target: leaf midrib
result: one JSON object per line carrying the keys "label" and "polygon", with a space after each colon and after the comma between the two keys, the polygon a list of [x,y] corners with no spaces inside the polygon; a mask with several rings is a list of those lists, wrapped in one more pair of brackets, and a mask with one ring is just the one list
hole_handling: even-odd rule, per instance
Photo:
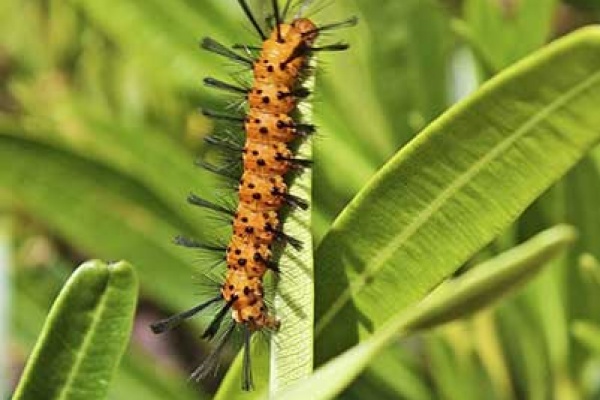
{"label": "leaf midrib", "polygon": [[71,387],[71,386],[79,372],[79,370],[87,354],[87,350],[90,346],[92,338],[95,332],[95,328],[99,323],[103,314],[108,295],[107,294],[107,288],[109,287],[111,271],[109,271],[103,293],[97,305],[94,309],[94,315],[91,323],[88,328],[79,351],[77,353],[75,362],[73,363],[66,381],[59,394],[57,400],[66,400]]}
{"label": "leaf midrib", "polygon": [[401,234],[397,236],[375,256],[364,271],[358,275],[340,295],[315,326],[315,337],[318,337],[323,330],[340,311],[353,295],[360,291],[371,278],[384,266],[386,261],[407,241],[454,195],[459,191],[488,164],[489,164],[505,151],[516,141],[523,136],[557,110],[600,80],[600,71],[598,71],[562,95],[537,112],[510,135],[500,142],[456,179],[431,202],[429,206],[422,210]]}

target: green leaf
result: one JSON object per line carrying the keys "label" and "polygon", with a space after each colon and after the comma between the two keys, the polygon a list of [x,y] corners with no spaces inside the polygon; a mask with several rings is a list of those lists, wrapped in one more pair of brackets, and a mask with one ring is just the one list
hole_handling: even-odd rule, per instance
{"label": "green leaf", "polygon": [[101,399],[105,398],[111,380],[127,345],[132,327],[137,298],[138,285],[134,270],[128,263],[120,262],[109,265],[99,261],[90,261],[79,267],[66,284],[55,302],[51,310],[39,339],[28,362],[14,396],[14,400],[47,398],[60,399]]}
{"label": "green leaf", "polygon": [[[271,335],[270,364],[267,360],[266,350],[254,349],[251,359],[254,366],[256,392],[250,395],[240,392],[241,373],[243,364],[241,354],[236,358],[218,392],[217,399],[231,399],[241,396],[247,400],[249,396],[260,397],[259,393],[269,391],[274,393],[310,375],[313,369],[314,290],[313,247],[311,232],[311,210],[293,209],[284,218],[284,232],[302,242],[302,249],[293,249],[288,244],[278,262],[282,271],[275,280],[275,291],[272,312],[282,322],[279,330]],[[312,203],[312,171],[306,168],[300,175],[295,177],[290,187],[290,193]],[[302,159],[311,159],[312,151],[312,139],[306,139],[299,147],[296,154]],[[312,124],[312,104],[305,101],[302,105],[302,122]],[[314,88],[315,80],[313,75],[307,79],[304,86],[310,89]],[[312,60],[314,68],[317,60]]]}
{"label": "green leaf", "polygon": [[[324,73],[319,75],[316,91],[319,99],[315,112],[316,122],[319,127],[319,139],[315,143],[315,207],[326,228],[354,195],[359,191],[390,156],[447,107],[447,71],[452,37],[450,33],[445,9],[435,0],[415,0],[371,2],[349,0],[328,8],[328,16],[317,17],[317,22],[359,14],[359,26],[335,34],[352,45],[349,52],[323,55]],[[339,165],[352,165],[352,173],[339,178]],[[317,231],[317,243],[324,232],[322,228]]]}
{"label": "green leaf", "polygon": [[524,307],[499,307],[497,318],[499,322],[499,331],[503,333],[503,347],[510,364],[515,386],[522,387],[527,399],[544,399],[551,398],[552,388],[547,384],[548,371],[548,357],[546,345],[540,338],[539,328],[531,323],[531,313]]}
{"label": "green leaf", "polygon": [[600,326],[592,322],[586,321],[575,321],[572,326],[572,332],[579,342],[586,346],[590,350],[597,355],[600,356]]}
{"label": "green leaf", "polygon": [[[500,342],[500,335],[496,316],[493,311],[485,312],[485,311],[465,322],[473,327],[473,346],[479,361],[477,370],[483,370],[489,379],[490,387],[485,390],[496,392],[496,398],[501,399],[510,399],[515,397],[511,376],[504,350]],[[460,336],[456,336],[455,342],[462,342]]]}
{"label": "green leaf", "polygon": [[[45,268],[13,268],[11,281],[13,309],[19,311],[11,313],[12,344],[27,354],[31,351],[42,328],[48,310],[71,272],[71,267],[62,263],[57,263]],[[189,399],[198,399],[201,394],[197,388],[189,385],[188,381],[189,375],[187,371],[172,368],[166,365],[160,368],[155,368],[156,359],[147,354],[147,351],[141,351],[135,343],[131,343],[122,360],[108,394],[107,399],[124,399],[140,397],[146,400],[161,400],[166,398]],[[208,399],[208,394],[203,396]]]}
{"label": "green leaf", "polygon": [[566,2],[571,4],[577,7],[580,7],[584,10],[592,10],[598,12],[600,11],[600,3],[599,3],[595,0],[566,0]]}
{"label": "green leaf", "polygon": [[486,393],[491,398],[496,398],[492,393],[484,372],[480,365],[474,353],[475,349],[473,345],[472,337],[466,323],[455,323],[438,333],[424,336],[424,343],[427,349],[426,356],[431,370],[436,372],[431,377],[433,389],[436,397],[451,400],[475,400],[480,399],[482,393]]}
{"label": "green leaf", "polygon": [[595,110],[600,98],[600,29],[588,28],[557,41],[493,78],[471,97],[445,113],[395,156],[341,214],[317,250],[316,263],[319,273],[316,280],[316,359],[321,363],[363,339],[395,315],[421,299],[477,251],[505,229],[529,204],[578,161],[600,139],[600,115]]}
{"label": "green leaf", "polygon": [[[4,351],[8,350],[9,327],[10,321],[8,317],[9,313],[8,300],[12,297],[11,288],[9,282],[9,274],[11,258],[11,241],[10,220],[0,207],[0,348]],[[8,380],[7,374],[9,361],[8,357],[3,357],[0,361],[0,396],[4,397],[8,390],[7,384]]]}
{"label": "green leaf", "polygon": [[[194,301],[193,284],[190,279],[195,270],[190,257],[168,241],[181,231],[172,212],[153,196],[144,186],[105,167],[67,152],[11,134],[7,136],[0,135],[0,157],[6,165],[0,169],[0,201],[18,206],[43,221],[78,249],[94,256],[113,259],[128,259],[140,266],[140,278],[147,294],[156,295],[156,299],[177,309],[185,307]],[[173,290],[174,286],[184,290]]]}
{"label": "green leaf", "polygon": [[371,362],[368,367],[339,397],[346,399],[391,399],[432,400],[432,395],[429,377],[422,373],[419,367],[421,354],[413,354],[412,349],[408,348],[399,342],[388,347],[385,352],[381,352],[376,359]]}
{"label": "green leaf", "polygon": [[214,70],[222,69],[218,59],[214,57],[203,57],[202,62],[198,62],[197,40],[208,33],[218,36],[220,31],[231,33],[233,23],[227,24],[231,19],[226,17],[219,9],[222,5],[215,3],[203,2],[201,14],[182,2],[173,2],[169,4],[157,1],[140,2],[109,0],[101,4],[91,0],[71,0],[71,3],[77,6],[126,52],[139,61],[140,65],[152,65],[151,70],[144,72],[153,74],[156,79],[162,79],[183,88],[195,88],[199,78]]}
{"label": "green leaf", "polygon": [[[600,210],[598,206],[598,199],[600,199],[600,164],[591,157],[587,157],[567,177],[564,184],[566,221],[576,227],[581,233],[581,239],[577,243],[569,259],[569,264],[564,268],[568,271],[578,260],[581,256],[587,254],[583,259],[585,265],[592,266],[594,258],[600,258]],[[569,296],[566,300],[573,315],[582,316],[586,315],[593,322],[600,325],[600,293],[597,284],[589,284],[583,274],[570,274],[559,277],[564,285],[568,285],[573,290],[563,291]],[[593,267],[587,271],[589,272],[599,269]],[[568,330],[564,328],[565,336]]]}
{"label": "green leaf", "polygon": [[[536,347],[541,345],[540,355],[531,358],[526,362],[534,363],[536,358],[543,362],[543,368],[537,368],[536,374],[543,375],[539,370],[548,371],[554,378],[553,385],[543,384],[543,390],[552,389],[552,398],[571,399],[579,398],[572,394],[573,379],[568,371],[573,347],[569,342],[568,321],[569,315],[565,295],[569,291],[568,282],[574,277],[572,266],[566,254],[556,259],[548,269],[530,287],[523,297],[528,300],[523,307],[528,310],[527,317],[529,329],[525,328],[521,329],[517,337],[521,338],[529,334],[531,338],[524,338],[523,343],[529,340],[540,343],[527,350],[534,353]],[[535,393],[535,384],[530,384],[530,390]],[[574,245],[572,251],[579,245],[581,238]]]}
{"label": "green leaf", "polygon": [[600,263],[597,258],[593,255],[589,253],[583,253],[579,258],[578,262],[581,273],[587,285],[597,290],[600,285]]}
{"label": "green leaf", "polygon": [[417,321],[411,324],[411,329],[424,329],[450,321],[472,313],[498,299],[530,279],[574,241],[577,235],[574,229],[565,225],[559,225],[541,233],[524,243],[474,267],[472,271],[456,279],[447,281],[426,298],[427,312],[421,311]]}
{"label": "green leaf", "polygon": [[90,161],[99,163],[117,171],[124,177],[137,180],[171,211],[170,217],[188,231],[200,227],[205,220],[195,213],[190,213],[188,207],[183,207],[185,196],[194,188],[204,184],[207,180],[193,166],[193,158],[172,140],[142,124],[132,127],[111,122],[106,117],[102,118],[95,115],[84,107],[77,106],[77,95],[49,107],[39,103],[27,104],[31,111],[44,106],[56,123],[42,129],[45,119],[30,121],[19,126],[10,120],[0,119],[0,135],[13,136],[56,147]]}
{"label": "green leaf", "polygon": [[[311,374],[313,370],[314,324],[314,287],[313,246],[311,232],[311,210],[294,209],[289,212],[284,221],[284,229],[286,233],[302,242],[302,248],[297,250],[288,245],[279,260],[282,272],[276,280],[277,286],[275,294],[273,312],[281,322],[279,330],[271,336],[270,390],[273,394]],[[295,178],[290,186],[290,193],[312,203],[312,171],[307,167],[300,175]],[[303,159],[312,159],[312,139],[307,139],[300,145],[296,154]],[[313,124],[312,106],[311,102],[302,102],[302,122],[309,124]],[[312,75],[303,86],[314,89],[315,79]],[[317,64],[314,59],[312,65],[315,69]]]}
{"label": "green leaf", "polygon": [[332,398],[351,382],[381,350],[400,335],[405,336],[418,330],[432,327],[473,313],[502,297],[531,278],[550,260],[566,248],[575,238],[575,231],[567,226],[557,226],[541,233],[529,241],[477,266],[463,276],[449,281],[416,306],[396,315],[370,338],[341,355],[317,370],[313,376],[278,395],[277,399],[304,399],[308,397],[314,400]]}
{"label": "green leaf", "polygon": [[474,48],[475,52],[481,56],[492,69],[496,72],[527,55],[544,44],[549,38],[557,2],[556,0],[532,0],[510,3],[506,3],[491,1],[469,0],[464,3],[464,17],[467,24],[468,34],[466,38]]}

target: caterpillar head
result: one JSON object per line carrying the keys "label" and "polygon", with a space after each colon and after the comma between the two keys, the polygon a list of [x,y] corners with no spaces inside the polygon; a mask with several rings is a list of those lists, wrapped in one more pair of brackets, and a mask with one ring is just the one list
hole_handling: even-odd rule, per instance
{"label": "caterpillar head", "polygon": [[301,35],[305,44],[309,47],[313,45],[316,40],[317,40],[319,33],[318,27],[310,19],[304,18],[300,18],[292,21],[292,27],[298,31]]}

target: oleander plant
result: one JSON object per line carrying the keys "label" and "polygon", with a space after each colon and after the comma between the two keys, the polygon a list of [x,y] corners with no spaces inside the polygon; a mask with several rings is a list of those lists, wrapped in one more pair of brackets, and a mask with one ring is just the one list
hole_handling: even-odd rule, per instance
{"label": "oleander plant", "polygon": [[[189,192],[222,195],[223,181],[193,165],[199,156],[209,154],[205,139],[220,126],[199,111],[199,106],[228,112],[244,105],[224,104],[222,93],[206,90],[201,83],[206,75],[243,84],[247,69],[199,48],[202,37],[215,37],[228,46],[238,43],[261,44],[236,0],[3,0],[0,4],[0,376],[0,397],[16,399],[357,399],[598,399],[600,393],[600,103],[600,6],[596,0],[313,0],[304,12],[322,25],[356,15],[359,25],[330,37],[351,45],[344,53],[316,52],[302,120],[318,128],[310,141],[311,167],[299,184],[310,205],[306,220],[282,225],[286,234],[303,238],[302,250],[285,247],[278,273],[272,273],[268,287],[281,328],[270,335],[254,335],[251,350],[254,391],[242,392],[243,356],[235,346],[222,350],[216,372],[197,382],[188,377],[216,345],[201,338],[210,322],[209,316],[194,317],[166,335],[155,336],[148,325],[197,304],[206,290],[207,261],[196,252],[173,245],[175,235],[210,239],[221,226],[213,215],[185,204]],[[264,24],[273,24],[268,0],[246,1]],[[305,1],[293,1],[292,8],[301,9]]]}

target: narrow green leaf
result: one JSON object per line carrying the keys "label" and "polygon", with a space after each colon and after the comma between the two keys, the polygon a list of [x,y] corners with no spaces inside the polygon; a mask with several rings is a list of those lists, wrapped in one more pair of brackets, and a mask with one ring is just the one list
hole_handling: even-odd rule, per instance
{"label": "narrow green leaf", "polygon": [[[274,393],[310,375],[313,371],[314,323],[314,291],[313,246],[311,232],[311,210],[294,209],[290,211],[284,222],[285,233],[302,241],[302,248],[297,250],[287,246],[279,261],[282,273],[278,276],[274,302],[274,313],[281,322],[280,330],[271,336],[270,392]],[[308,201],[312,205],[312,171],[307,167],[290,185],[290,193]],[[298,157],[304,159],[312,159],[312,141],[310,138],[302,143],[297,151]],[[312,104],[305,101],[302,105],[302,119],[304,123],[313,124]],[[304,85],[310,90],[314,89],[315,79],[313,75]],[[311,66],[316,69],[316,63],[314,59]]]}
{"label": "narrow green leaf", "polygon": [[[487,312],[483,311],[472,319],[473,333],[474,341],[473,345],[480,363],[477,369],[485,371],[485,375],[489,378],[490,386],[489,390],[494,392],[498,400],[509,400],[515,398],[515,393],[508,362],[505,351],[500,342],[500,334],[495,313],[491,311]],[[486,397],[482,393],[480,397]]]}
{"label": "narrow green leaf", "polygon": [[188,231],[200,231],[205,219],[198,213],[190,213],[188,208],[184,206],[184,200],[189,191],[206,183],[206,175],[198,174],[198,170],[193,166],[193,158],[171,139],[143,125],[137,125],[133,127],[115,123],[107,119],[96,116],[88,109],[77,105],[78,96],[73,97],[50,106],[37,103],[27,105],[31,112],[41,107],[57,122],[47,127],[43,127],[43,118],[19,126],[10,120],[0,119],[0,135],[25,139],[55,147],[83,158],[106,166],[118,172],[123,176],[138,181],[171,211],[173,219]]}
{"label": "narrow green leaf", "polygon": [[491,68],[496,72],[527,55],[534,50],[542,46],[549,38],[557,0],[533,0],[510,3],[506,3],[491,1],[469,0],[464,2],[464,17],[469,29],[468,37],[477,52],[484,56],[485,61],[491,61]]}
{"label": "narrow green leaf", "polygon": [[595,11],[596,13],[600,12],[600,3],[599,3],[595,0],[566,0],[566,2],[578,7],[585,11]]}
{"label": "narrow green leaf", "polygon": [[[451,51],[451,37],[447,11],[436,1],[413,0],[406,19],[407,29],[407,53],[408,75],[395,78],[407,81],[411,102],[410,112],[407,119],[409,121],[411,130],[406,139],[411,139],[423,128],[446,109],[449,104],[447,89],[448,85],[448,76],[446,72],[449,64]],[[394,118],[394,110],[390,110],[389,115]],[[390,69],[393,73],[397,75],[396,69]],[[389,25],[382,28],[389,29]]]}
{"label": "narrow green leaf", "polygon": [[575,321],[572,326],[572,332],[576,339],[594,353],[600,356],[600,326],[594,323],[590,323],[589,321]]}
{"label": "narrow green leaf", "polygon": [[[12,293],[12,309],[19,312],[12,312],[10,324],[12,333],[12,344],[22,349],[28,354],[34,346],[37,338],[42,329],[47,312],[58,293],[71,272],[70,266],[59,262],[44,268],[14,268],[11,281]],[[109,390],[107,399],[126,399],[139,397],[148,400],[158,400],[175,398],[179,400],[190,399],[198,400],[200,395],[209,396],[200,392],[197,387],[190,385],[188,381],[189,373],[180,369],[175,369],[167,365],[156,368],[156,359],[141,351],[135,343],[131,343],[123,358]]]}
{"label": "narrow green leaf", "polygon": [[600,263],[597,258],[593,255],[589,253],[583,253],[579,258],[578,262],[581,273],[588,284],[597,290],[600,286]]}
{"label": "narrow green leaf", "polygon": [[[446,108],[447,71],[452,37],[449,31],[446,9],[436,0],[413,0],[374,2],[347,0],[328,7],[328,16],[317,17],[318,22],[355,15],[360,19],[359,26],[336,34],[352,45],[349,52],[323,55],[324,73],[319,75],[316,91],[319,99],[315,112],[316,122],[319,127],[319,139],[315,143],[315,207],[320,211],[328,226],[348,202],[366,183],[392,154]],[[351,166],[351,172],[340,179],[340,166]],[[320,240],[324,232],[319,231],[316,240]]]}
{"label": "narrow green leaf", "polygon": [[519,388],[523,388],[525,398],[539,400],[551,398],[552,387],[547,382],[549,374],[548,357],[546,343],[540,339],[540,328],[531,323],[531,313],[524,307],[511,306],[513,307],[498,307],[497,318],[499,322],[499,331],[503,333],[503,346],[513,373],[514,385]]}
{"label": "narrow green leaf", "polygon": [[529,204],[579,160],[600,139],[600,115],[595,110],[600,98],[600,28],[587,28],[557,41],[493,78],[470,98],[454,107],[433,123],[391,160],[341,214],[317,250],[316,263],[319,273],[316,280],[316,360],[321,363],[366,337],[396,314],[422,298],[478,250],[505,229]]}
{"label": "narrow green leaf", "polygon": [[[542,357],[536,357],[543,361],[543,368],[553,375],[552,385],[545,384],[545,389],[551,389],[552,397],[563,399],[575,399],[580,397],[574,394],[575,383],[570,371],[573,347],[570,342],[569,325],[569,309],[566,305],[567,299],[565,295],[569,291],[568,286],[574,275],[572,266],[566,254],[553,261],[551,266],[534,282],[524,296],[528,301],[524,307],[528,311],[527,316],[530,327],[535,333],[531,339],[540,343],[543,348]],[[584,236],[580,234],[580,238],[573,246],[572,252],[577,248]],[[523,336],[527,335],[526,329],[521,329]],[[584,296],[583,288],[580,294]],[[574,304],[569,304],[572,308]]]}
{"label": "narrow green leaf", "polygon": [[[479,400],[483,393],[489,395],[485,397],[495,398],[488,383],[483,369],[477,363],[471,333],[466,323],[455,323],[438,333],[425,336],[424,343],[429,367],[436,372],[431,374],[433,390],[436,398],[451,400]],[[464,340],[456,340],[460,337]]]}
{"label": "narrow green leaf", "polygon": [[396,399],[429,400],[433,399],[429,377],[422,373],[420,362],[421,354],[414,354],[413,351],[400,343],[394,343],[381,353],[371,362],[366,370],[339,397],[346,399]]}
{"label": "narrow green leaf", "polygon": [[[194,301],[193,284],[190,278],[195,272],[191,257],[170,242],[170,238],[181,232],[182,227],[176,225],[177,218],[142,185],[117,173],[111,169],[58,149],[11,135],[7,136],[0,135],[0,157],[6,165],[0,169],[0,201],[18,206],[48,225],[75,247],[95,257],[127,259],[140,266],[140,278],[147,293],[175,309],[184,308]],[[174,287],[184,289],[173,291]]]}
{"label": "narrow green leaf", "polygon": [[487,261],[473,268],[473,270],[458,279],[447,281],[425,299],[427,303],[427,312],[421,311],[417,321],[411,324],[412,329],[424,329],[450,321],[472,313],[501,297],[530,279],[574,241],[577,235],[574,229],[565,225],[558,225],[539,234],[530,240]]}
{"label": "narrow green leaf", "polygon": [[[146,73],[156,74],[156,79],[161,79],[186,90],[196,87],[199,77],[204,76],[211,71],[222,69],[222,63],[214,57],[202,59],[202,62],[198,62],[197,40],[208,33],[218,37],[220,32],[231,32],[234,23],[226,24],[229,18],[224,18],[224,14],[217,9],[223,6],[206,2],[202,4],[203,14],[193,12],[186,6],[154,1],[141,3],[132,1],[107,0],[101,4],[91,0],[71,0],[71,3],[77,6],[126,52],[138,60],[141,65],[153,65],[152,69]],[[173,20],[174,14],[187,16],[186,21]],[[197,24],[197,33],[188,29],[193,24]],[[172,11],[167,8],[176,7]],[[224,24],[228,29],[222,29]]]}
{"label": "narrow green leaf", "polygon": [[[600,165],[592,157],[588,157],[579,164],[567,175],[564,185],[566,221],[576,227],[581,233],[581,239],[576,244],[568,265],[567,269],[579,261],[581,255],[588,254],[588,257],[582,257],[589,263],[583,263],[589,266],[593,265],[593,258],[600,259],[600,208],[597,203],[600,198]],[[570,311],[575,315],[582,316],[590,313],[589,318],[600,325],[600,292],[597,285],[586,284],[585,277],[580,274],[570,274],[566,276],[561,276],[563,285],[567,284],[569,288],[579,288],[575,290],[565,290]],[[588,269],[592,271],[599,268]]]}
{"label": "narrow green leaf", "polygon": [[[9,322],[10,324],[9,313],[9,309],[8,304],[11,297],[9,281],[9,274],[11,258],[10,250],[11,248],[10,238],[11,240],[9,219],[0,207],[0,354],[8,354]],[[8,389],[6,385],[8,381],[8,357],[3,357],[0,361],[0,396],[4,397],[7,393]]]}
{"label": "narrow green leaf", "polygon": [[129,264],[122,262],[109,265],[99,261],[90,261],[79,267],[66,284],[52,307],[44,327],[23,374],[14,396],[15,400],[50,398],[55,399],[104,399],[111,380],[127,345],[132,327],[137,298],[138,287],[135,272]]}
{"label": "narrow green leaf", "polygon": [[[240,388],[242,361],[240,353],[230,368],[226,377],[219,389],[217,399],[233,399],[239,397],[246,399],[260,397],[260,393],[268,391],[274,393],[310,375],[313,370],[314,282],[313,261],[313,246],[311,232],[311,210],[293,209],[285,216],[284,229],[285,233],[302,241],[302,249],[295,249],[288,245],[279,259],[281,272],[275,280],[275,292],[272,312],[282,322],[279,330],[271,336],[270,362],[267,366],[267,350],[254,349],[252,359],[256,385],[255,392],[251,394],[241,393]],[[312,207],[312,172],[308,168],[295,178],[290,186],[290,193],[309,202]],[[300,159],[312,159],[312,140],[309,138],[300,145],[296,153]],[[302,105],[302,122],[312,124],[312,104],[305,101]],[[303,85],[312,90],[316,79],[312,75]],[[318,64],[313,60],[313,69]]]}
{"label": "narrow green leaf", "polygon": [[339,356],[316,371],[313,376],[279,395],[277,399],[304,399],[308,397],[315,400],[332,398],[351,382],[383,348],[400,335],[405,336],[418,330],[432,327],[462,317],[479,310],[502,297],[532,277],[551,259],[565,249],[575,238],[574,230],[567,226],[557,226],[541,233],[527,242],[496,257],[474,268],[463,276],[448,282],[416,306],[397,315],[375,333],[372,337]]}

